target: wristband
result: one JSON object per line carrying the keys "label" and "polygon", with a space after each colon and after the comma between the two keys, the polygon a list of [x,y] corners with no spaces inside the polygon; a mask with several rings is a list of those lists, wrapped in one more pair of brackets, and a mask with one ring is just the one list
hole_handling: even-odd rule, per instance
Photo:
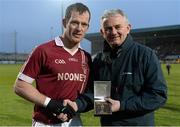
{"label": "wristband", "polygon": [[43,105],[45,107],[47,107],[48,103],[50,102],[51,98],[47,97],[46,98]]}

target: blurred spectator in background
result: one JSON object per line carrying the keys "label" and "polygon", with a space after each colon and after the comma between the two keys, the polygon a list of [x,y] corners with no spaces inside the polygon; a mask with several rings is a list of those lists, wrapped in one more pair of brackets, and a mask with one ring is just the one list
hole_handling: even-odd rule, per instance
{"label": "blurred spectator in background", "polygon": [[170,74],[171,64],[169,62],[166,64],[166,68],[167,70],[169,76]]}

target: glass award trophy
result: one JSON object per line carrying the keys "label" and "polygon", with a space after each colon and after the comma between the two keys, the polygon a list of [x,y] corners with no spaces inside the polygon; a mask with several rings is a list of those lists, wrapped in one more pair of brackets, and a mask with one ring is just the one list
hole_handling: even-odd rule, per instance
{"label": "glass award trophy", "polygon": [[111,115],[112,113],[111,109],[111,105],[110,103],[105,101],[106,96],[107,97],[110,97],[111,91],[111,81],[94,81],[94,115],[96,116],[107,115]]}

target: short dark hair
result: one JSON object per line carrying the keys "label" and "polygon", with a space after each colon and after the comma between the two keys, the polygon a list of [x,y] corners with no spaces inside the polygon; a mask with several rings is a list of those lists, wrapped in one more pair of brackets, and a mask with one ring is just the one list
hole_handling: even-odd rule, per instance
{"label": "short dark hair", "polygon": [[71,16],[72,11],[76,11],[80,13],[81,14],[87,11],[89,14],[89,20],[90,22],[91,14],[89,8],[85,5],[81,3],[75,3],[70,5],[69,5],[66,10],[65,15],[65,19],[69,20]]}

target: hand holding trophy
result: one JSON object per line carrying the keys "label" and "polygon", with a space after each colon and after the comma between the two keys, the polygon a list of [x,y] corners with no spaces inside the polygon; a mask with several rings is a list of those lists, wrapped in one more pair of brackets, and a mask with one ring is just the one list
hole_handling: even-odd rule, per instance
{"label": "hand holding trophy", "polygon": [[111,108],[111,104],[105,100],[105,98],[110,97],[111,91],[111,81],[94,81],[94,112],[95,110],[94,115],[96,116],[107,115],[111,115],[112,113]]}

